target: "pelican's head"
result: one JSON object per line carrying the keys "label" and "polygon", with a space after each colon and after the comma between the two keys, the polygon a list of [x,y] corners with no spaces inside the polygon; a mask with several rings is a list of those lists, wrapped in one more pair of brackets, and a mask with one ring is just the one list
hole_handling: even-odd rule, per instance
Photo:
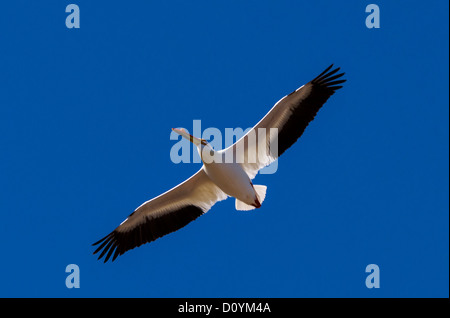
{"label": "pelican's head", "polygon": [[208,144],[206,140],[204,139],[198,138],[191,135],[185,130],[183,128],[179,129],[175,128],[172,128],[172,130],[188,140],[198,146],[202,145],[205,146]]}

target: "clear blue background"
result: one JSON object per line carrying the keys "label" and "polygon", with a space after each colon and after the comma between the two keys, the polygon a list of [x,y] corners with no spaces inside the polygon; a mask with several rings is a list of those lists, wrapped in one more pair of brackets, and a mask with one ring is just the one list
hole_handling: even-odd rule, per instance
{"label": "clear blue background", "polygon": [[[365,25],[367,1],[96,1],[76,0],[81,12],[81,29],[67,29],[65,7],[72,2],[54,1],[10,1],[3,3],[0,24],[0,258],[0,297],[449,297],[449,196],[448,1],[376,1],[381,11],[381,29],[368,29]],[[92,255],[91,243],[106,235],[143,202],[175,186],[199,169],[199,164],[172,164],[169,154],[174,142],[169,139],[170,127],[192,128],[193,119],[202,119],[202,128],[252,127],[277,100],[313,78],[332,62],[344,69],[348,82],[323,108],[300,140],[281,157],[277,174],[256,176],[255,183],[268,185],[268,195],[261,209],[248,213],[235,211],[233,199],[219,203],[208,213],[177,232],[129,252],[112,263],[104,264]],[[381,269],[381,289],[365,288],[366,265],[376,263]],[[79,265],[81,289],[67,289],[65,267],[72,263]]]}

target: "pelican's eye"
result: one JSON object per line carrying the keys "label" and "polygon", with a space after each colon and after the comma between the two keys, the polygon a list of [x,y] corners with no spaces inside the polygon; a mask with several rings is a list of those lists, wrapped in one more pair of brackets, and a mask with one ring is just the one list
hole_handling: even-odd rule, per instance
{"label": "pelican's eye", "polygon": [[205,139],[201,139],[201,143],[204,145],[207,145],[208,144],[206,140]]}

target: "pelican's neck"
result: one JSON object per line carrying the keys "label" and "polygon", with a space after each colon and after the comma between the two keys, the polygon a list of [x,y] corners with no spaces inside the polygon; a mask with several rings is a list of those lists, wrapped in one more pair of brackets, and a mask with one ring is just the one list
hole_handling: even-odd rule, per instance
{"label": "pelican's neck", "polygon": [[200,157],[204,164],[209,164],[215,162],[221,162],[221,154],[213,149],[209,144],[205,145],[201,144],[196,146]]}

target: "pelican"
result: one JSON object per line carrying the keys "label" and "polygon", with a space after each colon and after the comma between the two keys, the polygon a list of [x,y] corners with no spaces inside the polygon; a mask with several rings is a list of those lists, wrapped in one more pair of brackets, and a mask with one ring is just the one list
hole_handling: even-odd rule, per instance
{"label": "pelican", "polygon": [[[216,203],[232,196],[236,199],[236,210],[249,210],[260,208],[265,198],[267,186],[253,185],[252,181],[260,170],[274,161],[296,142],[322,106],[335,91],[343,87],[339,85],[347,80],[340,79],[345,73],[335,74],[341,69],[331,65],[311,81],[279,100],[265,116],[250,130],[234,144],[224,150],[215,151],[206,140],[192,136],[183,129],[172,130],[196,145],[203,162],[201,169],[188,179],[170,190],[142,204],[112,232],[93,244],[98,246],[94,254],[101,251],[98,260],[105,256],[104,262],[108,261],[112,255],[112,261],[129,250],[155,240],[181,228],[205,213]],[[257,151],[258,155],[252,157],[251,152]],[[276,129],[277,134],[271,134],[272,129]]]}

